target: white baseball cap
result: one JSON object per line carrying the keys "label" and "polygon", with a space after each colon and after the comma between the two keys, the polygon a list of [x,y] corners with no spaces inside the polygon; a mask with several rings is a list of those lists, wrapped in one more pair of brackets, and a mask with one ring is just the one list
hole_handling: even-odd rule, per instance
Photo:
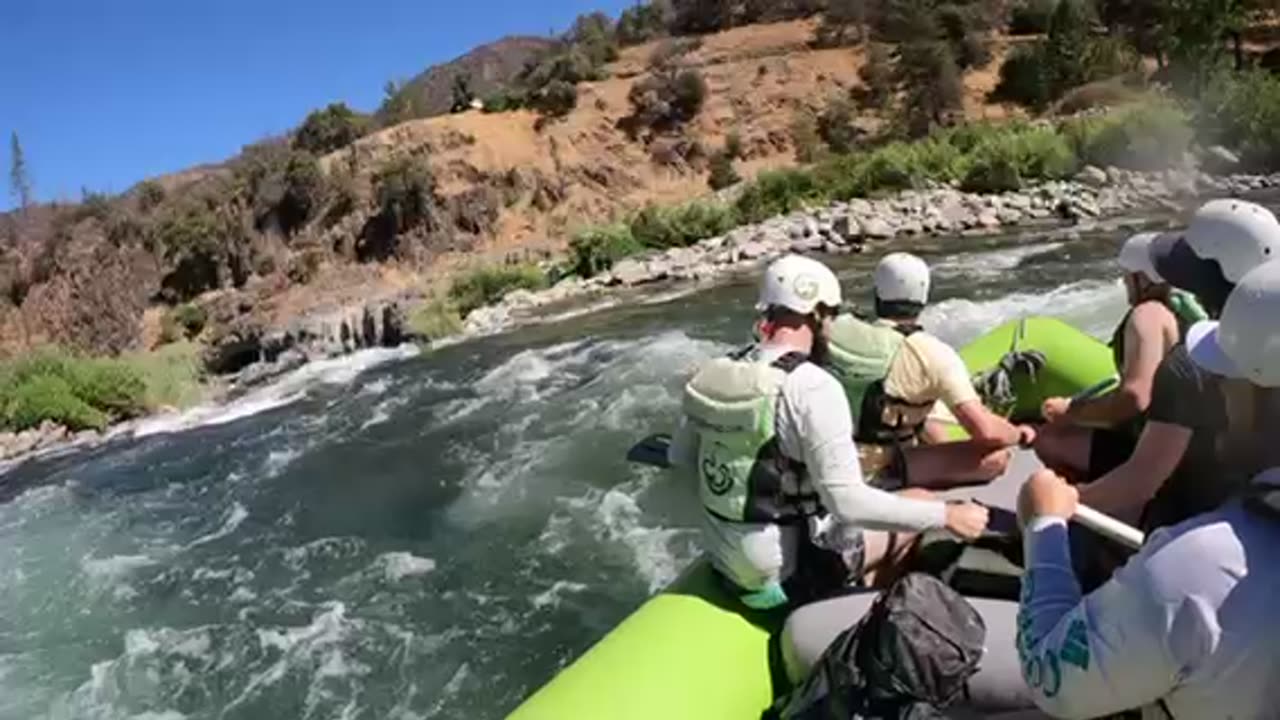
{"label": "white baseball cap", "polygon": [[1118,259],[1119,264],[1127,273],[1142,274],[1155,283],[1164,283],[1165,281],[1158,273],[1152,260],[1151,251],[1152,242],[1158,237],[1160,233],[1150,232],[1135,235],[1129,238],[1122,247]]}
{"label": "white baseball cap", "polygon": [[1224,377],[1245,379],[1262,387],[1280,387],[1280,261],[1271,261],[1256,268],[1243,276],[1228,298],[1220,321],[1204,321],[1196,324],[1187,332],[1186,345],[1194,363],[1207,371]]}

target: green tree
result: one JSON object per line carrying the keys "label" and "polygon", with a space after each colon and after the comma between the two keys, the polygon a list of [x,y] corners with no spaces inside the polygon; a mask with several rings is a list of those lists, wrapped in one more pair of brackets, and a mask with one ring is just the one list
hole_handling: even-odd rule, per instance
{"label": "green tree", "polygon": [[310,113],[296,132],[293,141],[295,147],[318,155],[325,154],[349,145],[368,131],[368,123],[366,118],[342,103],[334,103],[321,110]]}
{"label": "green tree", "polygon": [[1169,63],[1175,72],[1175,79],[1197,94],[1204,88],[1212,72],[1225,62],[1227,49],[1226,42],[1228,38],[1234,39],[1237,66],[1243,65],[1241,33],[1246,23],[1246,0],[1167,0],[1163,11],[1162,44],[1168,51]]}
{"label": "green tree", "polygon": [[470,109],[474,94],[471,89],[471,81],[469,76],[460,73],[453,76],[451,90],[452,96],[451,113],[457,113],[464,112]]}
{"label": "green tree", "polygon": [[600,11],[579,16],[570,28],[567,39],[571,44],[582,49],[594,64],[600,65],[616,60],[618,56],[618,44],[614,24],[608,16]]}
{"label": "green tree", "polygon": [[616,27],[616,36],[621,45],[633,45],[643,43],[664,36],[671,19],[671,6],[662,0],[657,0],[653,2],[640,2],[622,12]]}
{"label": "green tree", "polygon": [[963,106],[963,91],[960,72],[948,44],[936,41],[906,43],[899,48],[899,59],[895,75],[896,84],[904,90],[900,118],[908,135],[918,137],[928,134],[934,127],[950,125],[952,114]]}
{"label": "green tree", "polygon": [[16,131],[11,132],[10,147],[11,156],[10,161],[10,189],[12,197],[19,208],[24,210],[30,206],[32,198],[32,191],[30,177],[22,147]]}
{"label": "green tree", "polygon": [[871,43],[867,52],[867,60],[859,70],[859,76],[865,87],[859,92],[859,97],[865,108],[878,109],[885,107],[892,99],[894,90],[893,83],[893,58],[888,46],[882,43]]}
{"label": "green tree", "polygon": [[383,125],[390,126],[412,119],[413,115],[412,101],[408,94],[407,89],[403,84],[396,81],[388,81],[384,86],[383,91],[384,97],[378,112]]}
{"label": "green tree", "polygon": [[1052,97],[1059,97],[1068,90],[1083,84],[1087,81],[1086,62],[1089,53],[1092,21],[1089,9],[1083,0],[1060,0],[1051,18],[1044,53],[1043,62],[1048,73],[1049,91]]}

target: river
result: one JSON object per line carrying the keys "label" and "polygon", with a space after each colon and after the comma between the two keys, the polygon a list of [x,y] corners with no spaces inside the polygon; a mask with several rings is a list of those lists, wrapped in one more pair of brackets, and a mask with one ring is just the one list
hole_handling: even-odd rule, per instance
{"label": "river", "polygon": [[[0,718],[392,718],[500,718],[681,570],[696,554],[694,494],[657,471],[629,466],[622,457],[632,441],[673,423],[682,381],[694,364],[746,341],[754,286],[745,281],[664,301],[619,308],[421,354],[411,348],[377,351],[311,365],[236,402],[150,422],[136,434],[81,453],[33,461],[0,474]],[[952,238],[915,246],[934,266],[935,301],[923,323],[948,341],[961,344],[1003,320],[1029,314],[1058,315],[1100,337],[1110,332],[1125,306],[1114,258],[1121,232],[1070,237],[1058,230],[983,240]],[[874,252],[837,261],[847,295],[866,300]]]}

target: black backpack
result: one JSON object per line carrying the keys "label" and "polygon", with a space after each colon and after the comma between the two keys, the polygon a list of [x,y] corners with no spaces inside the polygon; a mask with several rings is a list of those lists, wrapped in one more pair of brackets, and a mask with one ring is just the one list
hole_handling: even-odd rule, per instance
{"label": "black backpack", "polygon": [[940,711],[963,696],[968,679],[976,673],[983,653],[986,628],[979,614],[965,599],[934,576],[911,572],[878,596],[867,615],[834,639],[800,686],[779,701],[764,716],[778,720],[923,720],[944,717]]}

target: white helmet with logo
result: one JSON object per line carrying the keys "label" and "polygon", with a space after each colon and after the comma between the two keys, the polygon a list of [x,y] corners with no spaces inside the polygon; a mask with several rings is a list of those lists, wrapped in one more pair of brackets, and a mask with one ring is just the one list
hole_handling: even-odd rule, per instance
{"label": "white helmet with logo", "polygon": [[1129,273],[1144,275],[1147,279],[1154,283],[1165,283],[1164,279],[1158,274],[1151,257],[1150,248],[1153,240],[1158,237],[1160,233],[1148,232],[1135,235],[1127,240],[1122,247],[1119,255],[1118,262],[1122,269]]}
{"label": "white helmet with logo", "polygon": [[1200,366],[1218,375],[1246,379],[1259,386],[1272,388],[1280,387],[1280,261],[1272,261],[1254,269],[1243,277],[1231,293],[1223,311],[1220,322],[1207,321],[1198,323],[1188,332],[1187,343],[1192,359]]}
{"label": "white helmet with logo", "polygon": [[1280,223],[1271,211],[1255,203],[1233,199],[1221,199],[1208,202],[1197,211],[1184,234],[1185,240],[1198,257],[1205,260],[1216,260],[1226,280],[1236,284],[1250,271],[1268,260],[1280,257]]}
{"label": "white helmet with logo", "polygon": [[883,302],[906,302],[927,304],[930,287],[930,272],[926,263],[919,257],[906,253],[892,253],[883,258],[876,268],[874,275],[875,297]]}
{"label": "white helmet with logo", "polygon": [[834,309],[842,303],[840,284],[834,273],[821,262],[798,255],[787,255],[775,261],[768,266],[761,284],[757,310],[763,311],[773,307],[781,307],[803,315],[812,314],[820,304]]}

